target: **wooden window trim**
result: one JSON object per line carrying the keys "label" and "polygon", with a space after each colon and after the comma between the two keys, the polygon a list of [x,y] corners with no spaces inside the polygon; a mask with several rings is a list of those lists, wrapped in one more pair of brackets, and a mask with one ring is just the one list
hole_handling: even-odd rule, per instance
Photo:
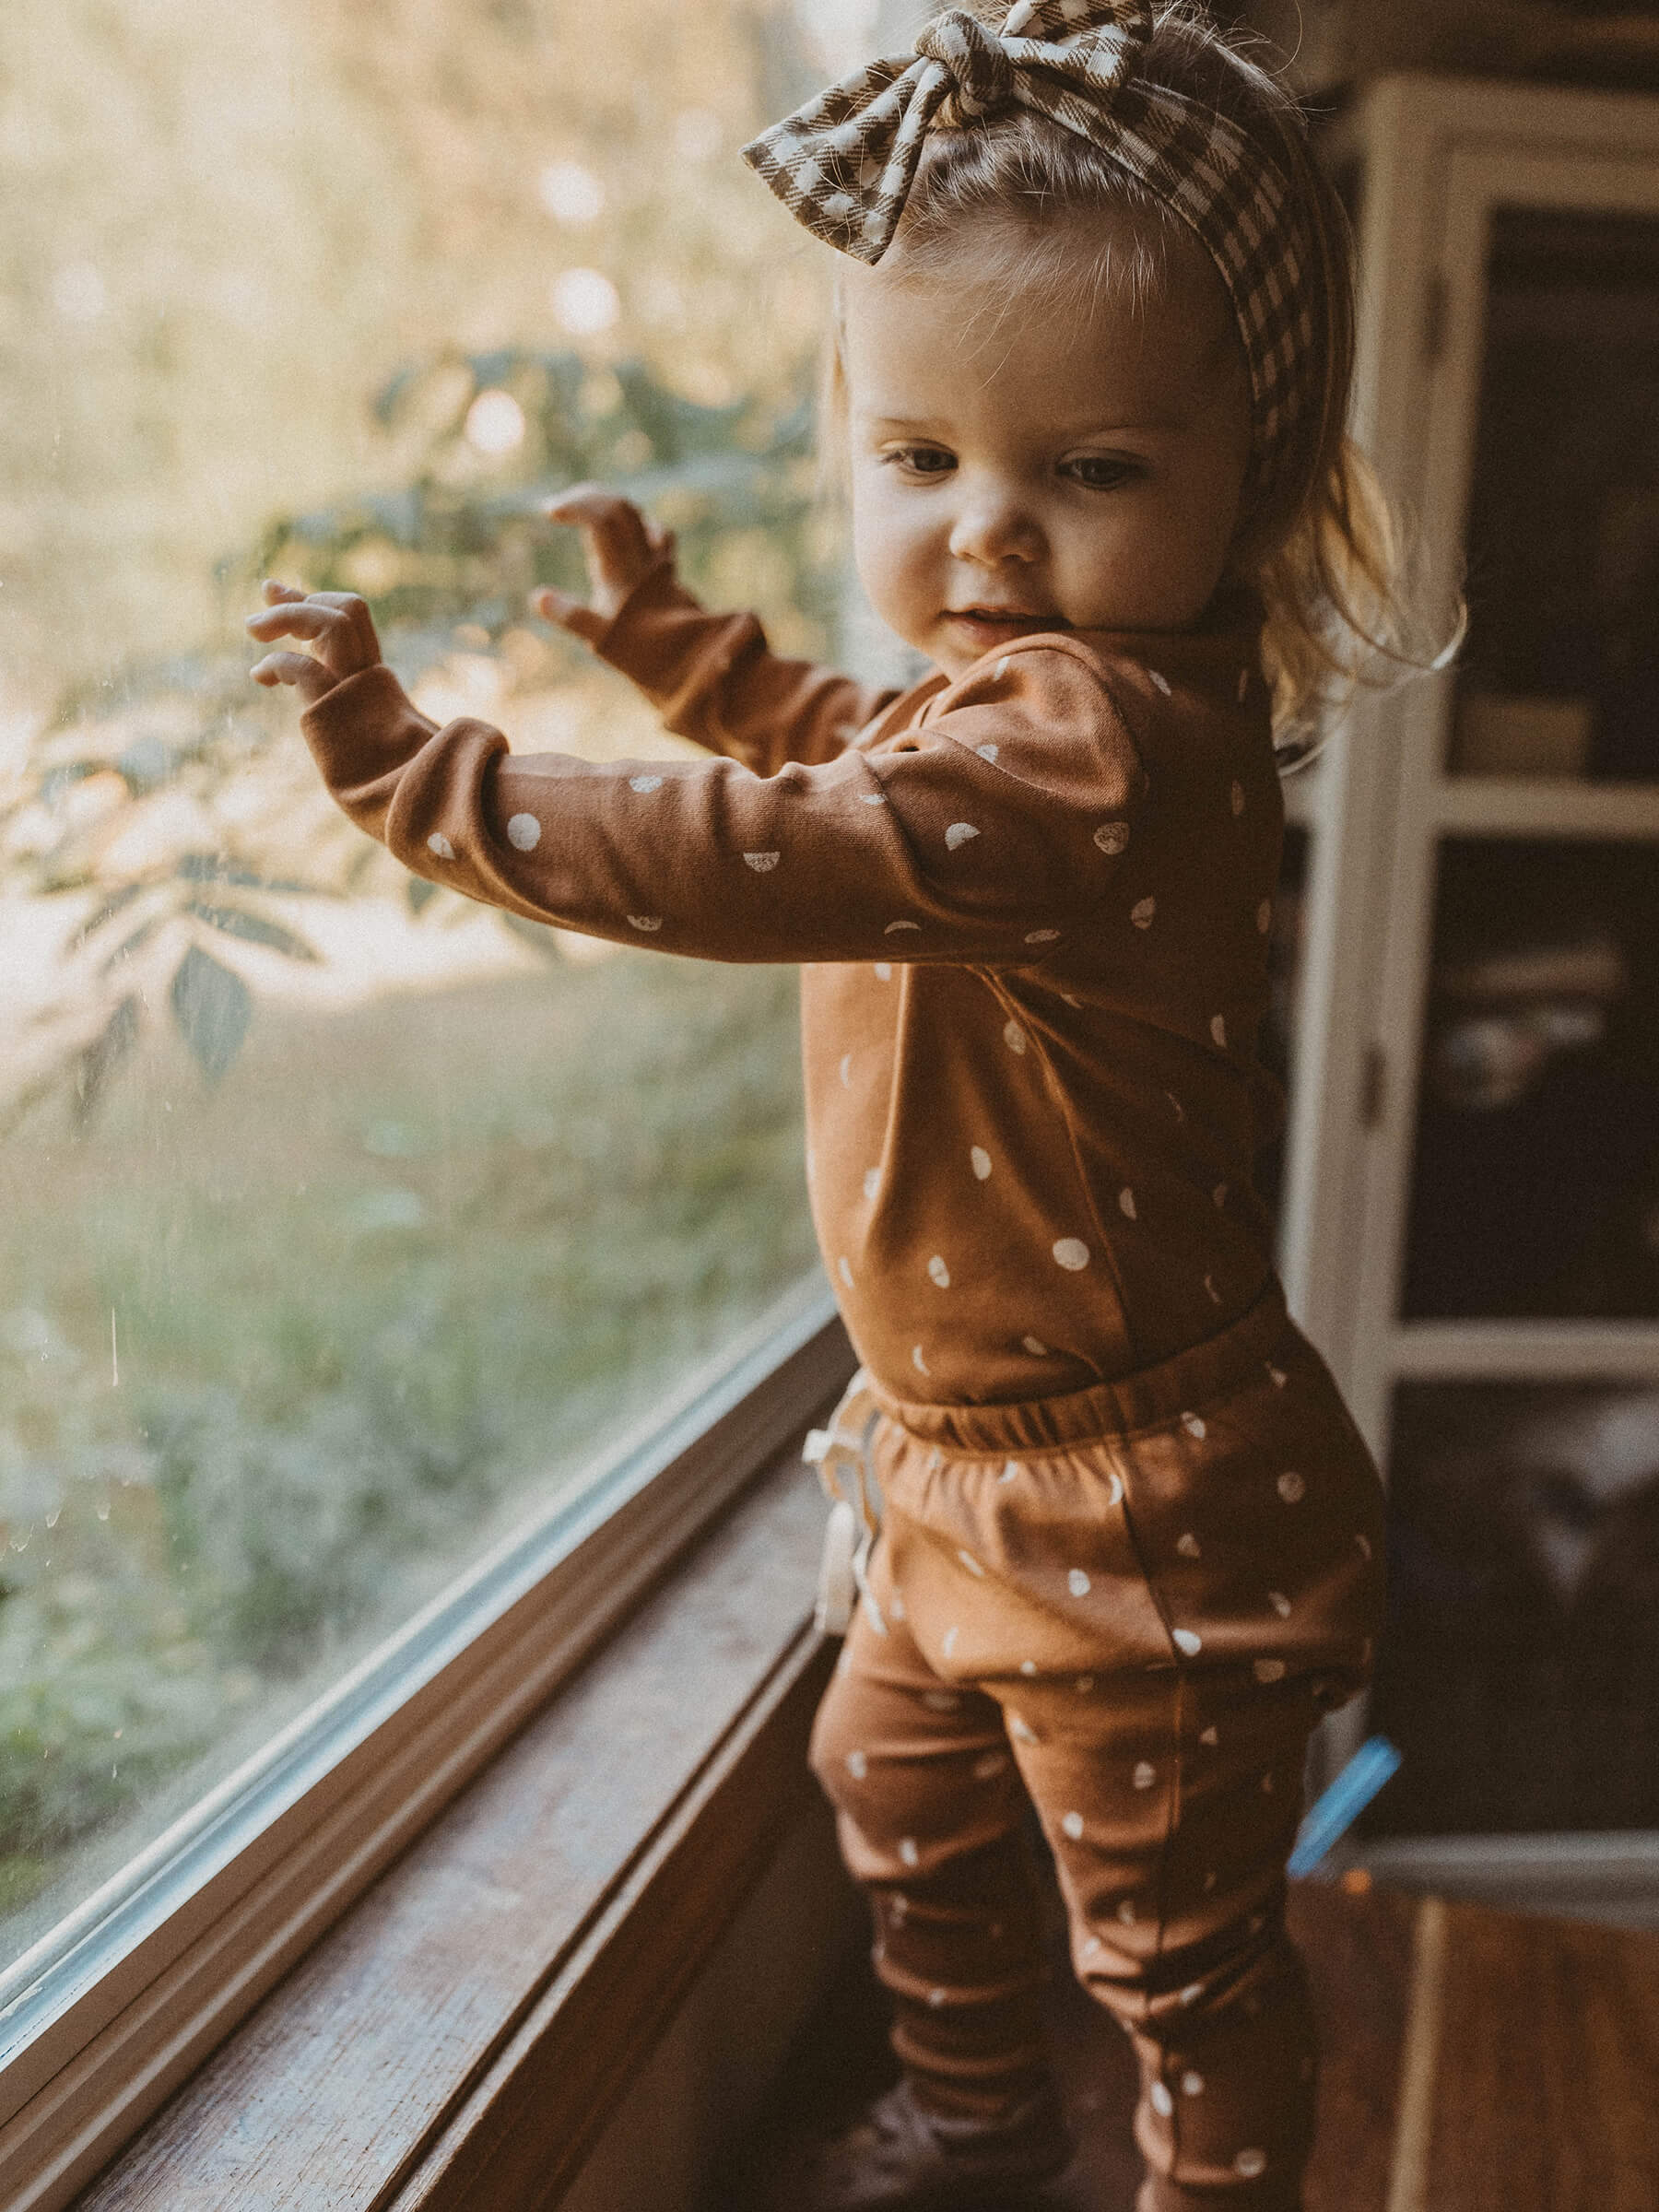
{"label": "wooden window trim", "polygon": [[[616,1454],[598,1480],[488,1558],[284,1735],[255,1767],[230,1781],[159,1847],[78,1917],[9,2016],[10,2046],[0,2079],[0,2200],[18,2212],[56,2212],[119,2152],[371,1885],[526,1726],[579,1715],[576,1685],[540,1710],[844,1381],[853,1359],[829,1299],[818,1289],[800,1293],[747,1340],[716,1379],[684,1390],[653,1431]],[[741,1717],[751,1712],[767,1746],[768,1683],[791,1717],[789,1667],[811,1673],[797,1561],[769,1594],[759,1649],[739,1654],[748,1687],[735,1698],[729,1679],[698,1717],[706,1740],[688,1774],[665,1754],[670,1797],[616,1843],[582,1924],[589,1932],[659,1841],[682,1870],[702,1845],[669,1838],[675,1807],[689,1818],[696,1775],[712,1791],[743,1790],[768,1751],[746,1746]],[[682,1603],[677,1579],[645,1611],[661,1637]],[[813,1500],[796,1470],[781,1489],[796,1515]],[[736,1763],[728,1778],[715,1755],[720,1743]]]}

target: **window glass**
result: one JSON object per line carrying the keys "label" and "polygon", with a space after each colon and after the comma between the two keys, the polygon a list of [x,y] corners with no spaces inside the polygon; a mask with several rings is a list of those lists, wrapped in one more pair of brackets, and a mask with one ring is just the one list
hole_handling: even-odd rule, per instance
{"label": "window glass", "polygon": [[414,881],[333,811],[298,737],[295,694],[254,689],[241,626],[263,573],[369,595],[389,658],[429,713],[494,719],[519,747],[614,757],[676,750],[626,686],[524,614],[535,581],[578,583],[576,552],[535,519],[541,496],[590,474],[623,484],[679,532],[688,579],[715,601],[758,606],[782,650],[832,648],[835,533],[815,509],[810,403],[822,309],[820,260],[735,157],[740,143],[811,82],[854,10],[748,0],[445,0],[250,9],[239,0],[9,0],[0,21],[0,1963],[53,1923],[456,1571],[775,1300],[812,1263],[802,1185],[794,975],[621,952],[509,920]]}

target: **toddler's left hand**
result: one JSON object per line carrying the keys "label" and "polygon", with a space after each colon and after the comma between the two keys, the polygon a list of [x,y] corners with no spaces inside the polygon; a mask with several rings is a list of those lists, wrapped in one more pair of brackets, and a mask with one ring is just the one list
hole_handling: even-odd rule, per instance
{"label": "toddler's left hand", "polygon": [[268,654],[251,669],[252,679],[267,688],[286,683],[297,688],[308,708],[347,677],[381,662],[378,636],[365,601],[356,594],[324,592],[307,594],[297,588],[267,580],[263,588],[267,609],[246,618],[246,629],[261,643],[287,635],[310,641],[312,653],[276,652]]}

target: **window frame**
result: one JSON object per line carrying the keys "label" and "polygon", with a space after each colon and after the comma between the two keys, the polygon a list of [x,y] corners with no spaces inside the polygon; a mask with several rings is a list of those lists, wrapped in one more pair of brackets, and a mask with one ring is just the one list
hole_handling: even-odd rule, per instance
{"label": "window frame", "polygon": [[142,2125],[172,2091],[642,1599],[672,1563],[844,1382],[854,1360],[822,1278],[807,1277],[710,1367],[667,1395],[656,1414],[563,1485],[559,1498],[472,1566],[20,1959],[0,1985],[0,2199],[21,2212],[56,2212]]}

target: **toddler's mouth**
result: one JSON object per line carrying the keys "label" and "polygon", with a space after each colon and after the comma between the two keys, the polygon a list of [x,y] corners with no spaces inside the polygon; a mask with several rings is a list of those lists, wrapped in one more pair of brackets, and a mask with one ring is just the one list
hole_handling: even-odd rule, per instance
{"label": "toddler's mouth", "polygon": [[1072,626],[1059,613],[986,606],[945,609],[945,621],[988,646],[1029,635],[1068,629]]}

